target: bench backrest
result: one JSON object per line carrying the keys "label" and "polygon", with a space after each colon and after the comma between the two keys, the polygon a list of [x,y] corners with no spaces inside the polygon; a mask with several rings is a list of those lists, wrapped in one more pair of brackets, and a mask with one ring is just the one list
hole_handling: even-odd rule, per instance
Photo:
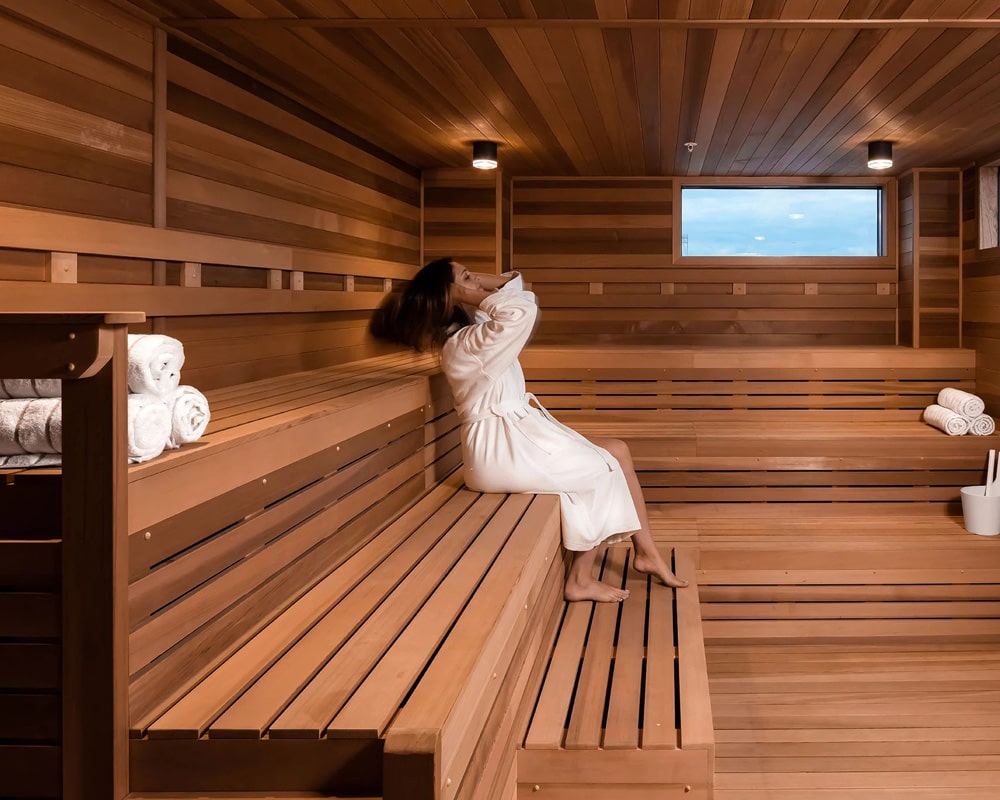
{"label": "bench backrest", "polygon": [[975,351],[956,349],[918,349],[886,347],[675,349],[640,347],[566,347],[540,345],[529,347],[521,359],[529,386],[545,406],[553,410],[606,413],[661,420],[786,419],[799,414],[829,420],[916,420],[946,385],[973,391],[975,383]]}

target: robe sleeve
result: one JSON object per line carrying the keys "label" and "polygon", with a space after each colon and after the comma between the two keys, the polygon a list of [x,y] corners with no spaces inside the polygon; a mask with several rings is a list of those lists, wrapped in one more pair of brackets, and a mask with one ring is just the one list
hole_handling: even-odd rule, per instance
{"label": "robe sleeve", "polygon": [[497,378],[516,361],[520,352],[531,337],[539,313],[535,295],[531,292],[505,286],[482,301],[478,310],[486,315],[487,321],[462,329],[460,345],[479,361],[482,372],[492,378]]}
{"label": "robe sleeve", "polygon": [[[523,278],[519,272],[515,271],[501,273],[504,275],[512,275],[511,279],[497,290],[501,292],[514,290],[519,291],[524,291],[524,283]],[[490,321],[490,315],[480,307],[472,308],[470,305],[465,307],[474,323],[483,323]]]}

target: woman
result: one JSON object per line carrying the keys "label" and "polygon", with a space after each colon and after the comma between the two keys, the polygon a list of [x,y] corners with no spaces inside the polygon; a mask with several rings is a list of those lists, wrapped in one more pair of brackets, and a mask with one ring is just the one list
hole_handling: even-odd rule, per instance
{"label": "woman", "polygon": [[420,350],[438,348],[461,422],[466,485],[474,491],[552,493],[560,496],[563,545],[574,554],[564,590],[565,599],[619,602],[628,597],[628,591],[598,581],[592,574],[599,546],[632,538],[635,549],[632,567],[674,588],[688,585],[673,574],[654,545],[640,488],[626,443],[616,439],[589,440],[555,420],[527,391],[518,356],[531,337],[539,314],[536,301],[515,272],[502,275],[474,274],[448,257],[427,264],[401,294],[392,294],[373,316],[371,328],[373,335]]}

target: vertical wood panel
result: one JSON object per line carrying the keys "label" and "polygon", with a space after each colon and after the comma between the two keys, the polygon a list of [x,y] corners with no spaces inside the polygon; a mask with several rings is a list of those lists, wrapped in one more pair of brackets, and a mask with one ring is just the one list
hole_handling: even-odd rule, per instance
{"label": "vertical wood panel", "polygon": [[961,339],[960,304],[961,253],[960,236],[960,172],[956,169],[921,169],[914,171],[912,201],[912,226],[913,301],[912,344],[919,347],[958,347]]}
{"label": "vertical wood panel", "polygon": [[979,217],[981,212],[977,169],[971,168],[964,171],[962,178],[962,336],[964,346],[977,350],[976,392],[986,400],[987,413],[996,415],[1000,410],[1000,303],[997,299],[1000,292],[1000,248],[979,249]]}
{"label": "vertical wood panel", "polygon": [[899,273],[898,296],[898,336],[900,345],[914,346],[916,333],[915,294],[915,270],[916,264],[914,218],[914,189],[915,179],[913,173],[907,173],[898,180],[898,192],[899,220],[898,229],[898,265]]}

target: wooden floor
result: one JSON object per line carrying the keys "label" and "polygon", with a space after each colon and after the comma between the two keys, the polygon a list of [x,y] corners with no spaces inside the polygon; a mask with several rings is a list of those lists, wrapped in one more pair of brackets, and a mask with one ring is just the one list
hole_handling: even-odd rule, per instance
{"label": "wooden floor", "polygon": [[915,504],[910,513],[859,514],[856,507],[841,517],[829,504],[789,514],[787,509],[756,506],[753,513],[684,518],[653,513],[651,522],[658,542],[696,548],[716,742],[715,800],[996,800],[1000,781],[1000,540],[968,534],[958,520]]}

